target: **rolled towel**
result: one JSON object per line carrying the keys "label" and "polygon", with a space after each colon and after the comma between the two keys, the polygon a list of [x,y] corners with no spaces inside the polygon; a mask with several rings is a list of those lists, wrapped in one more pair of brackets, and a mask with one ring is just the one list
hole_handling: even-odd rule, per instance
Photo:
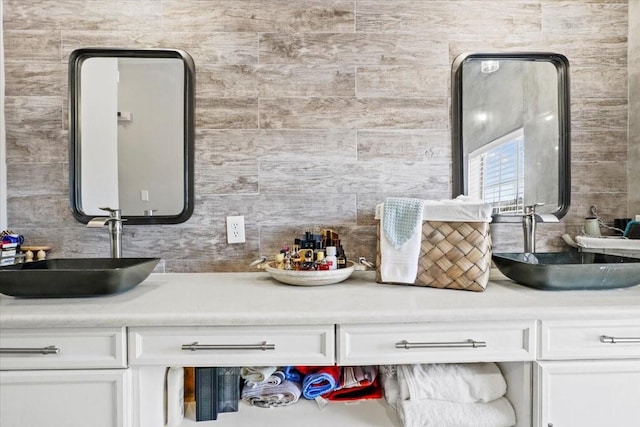
{"label": "rolled towel", "polygon": [[501,371],[495,363],[490,362],[486,363],[430,364],[398,365],[398,381],[400,388],[400,396],[402,400],[430,399],[470,403],[481,402],[489,402],[505,395],[507,386]]}
{"label": "rolled towel", "polygon": [[403,423],[404,427],[510,427],[516,425],[516,417],[513,407],[504,396],[496,400],[485,403],[465,403],[426,399],[401,401],[398,407],[398,414]]}
{"label": "rolled towel", "polygon": [[267,383],[273,385],[277,385],[283,382],[286,378],[285,374],[282,370],[278,369],[266,379],[260,382],[255,382],[251,380],[245,380],[245,387],[255,387],[256,385],[263,384]]}
{"label": "rolled towel", "polygon": [[293,404],[299,400],[301,393],[301,389],[299,384],[291,381],[286,380],[278,384],[273,384],[265,383],[257,384],[253,387],[244,387],[241,396],[242,400],[250,405],[258,407],[267,408],[286,406]]}
{"label": "rolled towel", "polygon": [[298,382],[302,382],[302,375],[295,367],[291,366],[286,366],[282,368],[282,370],[286,379],[291,381]]}
{"label": "rolled towel", "polygon": [[340,374],[340,368],[336,366],[330,366],[326,367],[296,367],[304,376],[302,384],[302,393],[305,398],[311,400],[328,393],[334,390],[338,387]]}
{"label": "rolled towel", "polygon": [[240,375],[245,381],[249,381],[253,383],[259,383],[263,382],[268,378],[276,371],[277,367],[273,366],[267,367],[242,367],[240,371]]}

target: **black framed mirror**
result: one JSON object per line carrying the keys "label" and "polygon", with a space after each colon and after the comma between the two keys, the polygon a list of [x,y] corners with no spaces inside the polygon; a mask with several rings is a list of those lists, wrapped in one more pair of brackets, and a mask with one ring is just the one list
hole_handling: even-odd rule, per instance
{"label": "black framed mirror", "polygon": [[192,215],[194,204],[194,153],[195,123],[194,112],[195,64],[188,53],[174,49],[142,49],[82,48],[72,52],[69,59],[69,123],[70,143],[69,164],[71,209],[76,220],[86,223],[92,218],[105,215],[102,206],[120,210],[128,224],[164,224],[185,222]]}
{"label": "black framed mirror", "polygon": [[553,53],[525,53],[480,53],[464,54],[456,58],[452,67],[452,107],[453,197],[464,194],[478,198],[493,205],[493,217],[496,222],[521,222],[525,207],[542,203],[535,211],[541,214],[551,214],[561,219],[568,210],[570,202],[570,128],[569,63],[565,56]]}

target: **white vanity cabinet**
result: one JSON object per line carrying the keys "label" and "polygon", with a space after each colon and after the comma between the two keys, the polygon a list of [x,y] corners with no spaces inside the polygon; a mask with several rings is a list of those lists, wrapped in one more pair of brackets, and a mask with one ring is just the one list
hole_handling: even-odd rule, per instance
{"label": "white vanity cabinet", "polygon": [[[418,363],[498,361],[509,385],[508,397],[512,402],[518,418],[517,427],[531,427],[531,383],[532,361],[535,357],[536,321],[516,321],[512,322],[460,322],[393,324],[298,325],[201,327],[134,327],[129,329],[129,362],[133,372],[134,384],[134,427],[155,427],[164,425],[165,385],[166,369],[173,366],[332,365],[368,365]],[[277,425],[281,427],[299,427],[304,419],[304,426],[347,425],[351,427],[397,427],[399,422],[392,408],[388,407],[383,399],[353,403],[333,403],[321,410],[316,403],[302,400],[289,407],[269,410],[242,405],[238,413],[220,414],[215,422],[198,422],[197,426],[237,427],[251,425]],[[184,419],[180,427],[197,425],[192,419]]]}
{"label": "white vanity cabinet", "polygon": [[0,329],[0,425],[4,427],[130,427],[130,372],[126,367],[126,328],[61,328],[57,329]]}
{"label": "white vanity cabinet", "polygon": [[603,426],[636,427],[640,421],[640,318],[626,321],[592,320],[582,321],[541,321],[541,340],[539,360],[535,366],[534,379],[534,399],[536,409],[534,423],[535,427],[599,427]]}
{"label": "white vanity cabinet", "polygon": [[[491,282],[483,293],[376,284],[372,272],[355,272],[347,282],[330,286],[312,287],[284,286],[259,273],[228,273],[152,274],[144,283],[125,293],[98,299],[23,300],[0,295],[0,347],[24,351],[0,354],[0,427],[165,427],[167,368],[189,366],[364,365],[495,361],[507,380],[507,396],[514,408],[518,427],[638,427],[640,412],[640,287],[592,292],[542,292],[505,281]],[[196,422],[186,418],[177,427],[244,427],[248,426],[309,427],[339,426],[358,427],[401,427],[394,411],[380,399],[350,404],[331,402],[323,410],[313,401],[302,401],[288,407],[269,410],[241,404],[239,412],[219,414],[216,421]]]}

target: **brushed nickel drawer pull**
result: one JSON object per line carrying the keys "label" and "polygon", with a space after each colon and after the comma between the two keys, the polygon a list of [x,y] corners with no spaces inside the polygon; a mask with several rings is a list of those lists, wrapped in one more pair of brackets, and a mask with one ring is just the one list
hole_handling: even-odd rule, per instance
{"label": "brushed nickel drawer pull", "polygon": [[395,347],[399,349],[426,348],[482,348],[487,346],[486,342],[482,341],[476,341],[472,339],[467,339],[469,340],[458,342],[417,342],[415,343],[404,340],[396,343]]}
{"label": "brushed nickel drawer pull", "polygon": [[43,354],[41,355],[59,354],[61,350],[57,347],[52,345],[47,347],[37,348],[0,348],[0,354],[12,354],[16,355],[23,354]]}
{"label": "brushed nickel drawer pull", "polygon": [[640,343],[640,337],[616,337],[603,335],[601,336],[600,337],[600,342],[605,343],[613,344],[618,343]]}
{"label": "brushed nickel drawer pull", "polygon": [[275,344],[269,344],[264,340],[261,344],[213,344],[209,345],[205,344],[200,344],[196,342],[189,344],[182,345],[181,349],[184,350],[196,351],[199,350],[260,350],[264,351],[269,350],[275,350]]}

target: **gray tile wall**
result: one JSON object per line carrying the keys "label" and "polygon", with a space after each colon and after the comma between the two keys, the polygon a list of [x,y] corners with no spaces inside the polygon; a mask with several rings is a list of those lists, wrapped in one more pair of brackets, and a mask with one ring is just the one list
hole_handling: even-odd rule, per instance
{"label": "gray tile wall", "polygon": [[632,218],[640,214],[640,110],[640,2],[632,0],[629,4],[629,51],[628,55],[629,59],[628,69],[629,93],[629,136],[628,159],[628,216]]}
{"label": "gray tile wall", "polygon": [[[450,197],[450,63],[462,52],[501,50],[552,51],[565,54],[571,61],[573,133],[572,208],[561,224],[540,226],[538,248],[556,250],[562,247],[561,233],[576,233],[593,203],[608,221],[627,214],[628,98],[627,60],[628,5],[626,0],[387,0],[62,0],[4,0],[9,227],[26,235],[28,243],[53,243],[55,256],[108,256],[107,230],[88,229],[73,219],[68,206],[67,103],[67,58],[72,49],[89,46],[152,47],[182,48],[193,54],[197,67],[196,207],[192,219],[181,225],[151,226],[125,226],[124,256],[161,256],[165,271],[247,271],[249,262],[262,254],[270,255],[304,229],[312,225],[332,226],[341,234],[349,256],[375,257],[374,205],[388,196],[399,195],[437,199]],[[519,250],[523,244],[519,225],[494,225],[495,250]],[[225,217],[229,215],[245,215],[247,244],[226,245]]]}

